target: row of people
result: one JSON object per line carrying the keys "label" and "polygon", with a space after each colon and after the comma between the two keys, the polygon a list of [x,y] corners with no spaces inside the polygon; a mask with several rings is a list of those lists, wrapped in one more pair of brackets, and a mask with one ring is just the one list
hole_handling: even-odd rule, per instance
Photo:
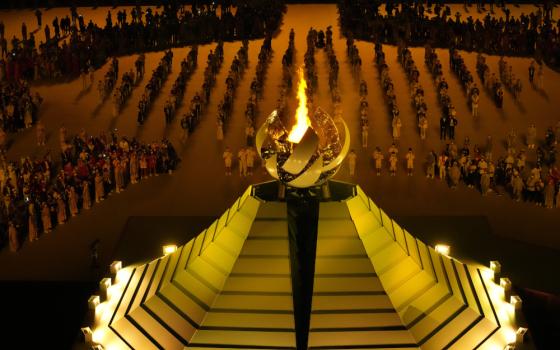
{"label": "row of people", "polygon": [[58,225],[62,225],[71,217],[78,215],[80,211],[89,209],[112,193],[122,192],[127,186],[150,176],[165,173],[172,172],[177,166],[179,159],[172,144],[168,140],[144,144],[134,139],[120,138],[115,133],[108,137],[104,134],[97,137],[89,136],[83,131],[63,144],[60,169],[58,169],[49,153],[38,159],[22,158],[20,163],[10,162],[3,158],[0,164],[0,190],[3,196],[0,225],[0,244],[8,243],[10,250],[17,251],[25,239],[34,242],[42,234],[48,233]]}
{"label": "row of people", "polygon": [[513,67],[507,63],[503,56],[499,59],[499,70],[500,78],[505,87],[513,94],[515,99],[517,99],[522,90],[522,83],[520,79],[514,75],[513,71]]}
{"label": "row of people", "polygon": [[[455,131],[458,121],[456,117],[456,111],[454,106],[448,93],[448,84],[443,75],[442,65],[435,50],[429,46],[425,46],[425,57],[426,63],[432,75],[438,94],[438,98],[442,111],[442,115],[440,119],[440,139],[445,140],[448,138],[452,140],[455,138]],[[419,122],[420,133],[425,137],[428,126],[427,119]]]}
{"label": "row of people", "polygon": [[191,101],[189,111],[181,118],[181,126],[184,132],[183,137],[183,141],[187,141],[189,134],[192,133],[202,117],[203,109],[208,105],[210,97],[211,90],[215,85],[216,81],[216,77],[223,63],[224,57],[223,42],[220,41],[213,52],[211,49],[207,57],[207,64],[204,73],[204,80],[200,91],[195,93]]}
{"label": "row of people", "polygon": [[416,111],[416,122],[420,129],[420,135],[422,140],[424,140],[426,136],[426,130],[422,131],[423,128],[427,128],[428,119],[427,118],[427,105],[424,99],[424,90],[419,81],[420,73],[415,63],[410,50],[406,47],[400,45],[398,49],[398,57],[406,73],[409,83],[412,103]]}
{"label": "row of people", "polygon": [[138,104],[138,109],[137,122],[142,125],[147,117],[151,105],[155,99],[159,94],[164,83],[168,77],[172,69],[173,51],[167,50],[158,65],[154,70],[150,79],[146,86]]}
{"label": "row of people", "polygon": [[234,100],[236,89],[248,64],[248,41],[243,41],[242,44],[232,62],[225,83],[226,87],[223,99],[218,105],[217,128],[217,138],[219,141],[223,140],[224,134],[224,126],[231,118]]}
{"label": "row of people", "polygon": [[386,102],[391,115],[392,136],[394,141],[400,141],[402,123],[399,115],[400,113],[397,105],[393,82],[389,74],[389,67],[385,59],[385,54],[383,50],[381,42],[375,42],[375,56],[376,64],[380,74],[380,78],[385,97]]}
{"label": "row of people", "polygon": [[174,83],[170,92],[170,98],[165,102],[164,109],[165,122],[169,125],[173,119],[177,110],[180,106],[182,102],[186,88],[187,82],[194,72],[197,64],[198,52],[198,48],[195,44],[191,49],[187,55],[187,57],[181,61],[181,69]]}
{"label": "row of people", "polygon": [[493,100],[496,104],[498,108],[502,108],[503,104],[504,92],[500,79],[496,77],[495,73],[492,73],[487,63],[486,64],[486,59],[480,52],[477,56],[477,63],[476,68],[479,76],[486,89],[489,93]]}
{"label": "row of people", "polygon": [[113,57],[108,70],[105,74],[103,80],[99,80],[97,87],[101,102],[102,101],[109,97],[116,84],[117,84],[119,71],[119,62],[117,58]]}
{"label": "row of people", "polygon": [[262,91],[266,74],[272,55],[272,45],[271,47],[272,40],[271,36],[267,36],[263,41],[258,56],[258,60],[255,73],[255,76],[252,81],[250,87],[250,95],[246,106],[245,115],[245,127],[246,145],[249,147],[254,146],[254,142],[256,122],[256,117],[258,109],[258,105],[259,101],[262,97]]}

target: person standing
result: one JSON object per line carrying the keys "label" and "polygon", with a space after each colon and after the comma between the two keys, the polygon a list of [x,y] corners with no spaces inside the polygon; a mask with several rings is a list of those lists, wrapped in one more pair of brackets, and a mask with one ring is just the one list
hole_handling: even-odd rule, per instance
{"label": "person standing", "polygon": [[394,141],[399,141],[401,133],[402,122],[401,121],[400,117],[397,115],[396,114],[393,118],[392,123],[392,134]]}
{"label": "person standing", "polygon": [[28,210],[29,217],[28,218],[28,237],[30,242],[32,242],[38,239],[37,219],[35,211],[35,208],[33,203],[29,203]]}
{"label": "person standing", "polygon": [[550,209],[554,208],[554,202],[555,188],[554,181],[551,177],[547,182],[547,183],[544,190],[544,204],[545,208]]}
{"label": "person standing", "polygon": [[52,227],[52,223],[51,218],[50,209],[47,203],[45,201],[41,206],[41,218],[43,230],[44,233],[48,233],[51,231]]}
{"label": "person standing", "polygon": [[247,161],[245,148],[241,148],[238,153],[237,156],[238,163],[239,167],[239,176],[246,176],[247,174]]}
{"label": "person standing", "polygon": [[57,222],[60,226],[61,225],[65,223],[67,219],[66,208],[66,204],[64,200],[60,194],[54,194],[57,196],[55,196],[57,203]]}
{"label": "person standing", "polygon": [[389,169],[392,177],[396,175],[398,161],[396,153],[391,153],[389,156]]}
{"label": "person standing", "polygon": [[225,170],[225,175],[230,177],[231,173],[232,161],[233,155],[228,146],[226,148],[222,156],[223,160],[224,160]]}
{"label": "person standing", "polygon": [[427,161],[427,172],[426,177],[429,179],[434,179],[435,177],[437,159],[438,157],[434,150],[431,150]]}
{"label": "person standing", "polygon": [[382,167],[382,161],[384,160],[384,156],[381,151],[379,147],[376,147],[376,148],[373,154],[374,164],[375,162],[376,175],[379,176],[380,176]]}
{"label": "person standing", "polygon": [[527,134],[527,145],[528,149],[535,149],[536,139],[537,135],[537,131],[535,125],[533,124],[531,124],[528,129]]}
{"label": "person standing", "polygon": [[46,132],[45,127],[41,120],[39,120],[36,126],[37,145],[40,146],[45,146],[46,142]]}
{"label": "person standing", "polygon": [[446,179],[446,175],[447,169],[446,169],[448,157],[447,156],[443,151],[439,157],[438,156],[438,160],[437,167],[438,165],[439,176],[440,180],[444,180]]}
{"label": "person standing", "polygon": [[98,203],[102,200],[104,199],[104,187],[103,178],[100,172],[98,171],[95,176],[94,180],[95,192],[95,202]]}
{"label": "person standing", "polygon": [[255,130],[252,124],[250,123],[251,122],[247,123],[245,130],[246,139],[246,143],[247,147],[252,147],[254,144]]}
{"label": "person standing", "polygon": [[139,169],[138,158],[137,153],[133,151],[130,156],[129,166],[130,180],[131,184],[136,184],[138,181],[138,167]]}
{"label": "person standing", "polygon": [[9,243],[10,251],[14,252],[18,251],[20,246],[18,234],[14,221],[10,221],[8,225],[8,229]]}
{"label": "person standing", "polygon": [[61,147],[62,149],[65,144],[66,144],[67,132],[66,128],[65,128],[64,124],[60,127],[59,132],[59,139]]}
{"label": "person standing", "polygon": [[448,126],[448,135],[451,140],[454,140],[455,138],[455,129],[458,123],[458,121],[455,117],[455,111],[453,108],[451,111],[451,116],[449,117]]}
{"label": "person standing", "polygon": [[42,13],[38,7],[35,12],[35,14],[37,21],[38,27],[41,28],[42,26]]}
{"label": "person standing", "polygon": [[478,94],[479,93],[473,93],[471,96],[471,107],[472,117],[474,118],[478,117],[479,96]]}
{"label": "person standing", "polygon": [[407,154],[405,155],[407,168],[407,174],[408,176],[412,176],[413,172],[415,155],[414,154],[412,148],[409,148]]}
{"label": "person standing", "polygon": [[457,162],[455,160],[449,170],[449,172],[450,188],[455,188],[458,186],[461,174],[461,171]]}
{"label": "person standing", "polygon": [[448,124],[448,119],[446,115],[444,113],[440,119],[440,140],[446,140],[447,136]]}
{"label": "person standing", "polygon": [[421,140],[425,140],[428,127],[428,120],[426,116],[425,115],[421,115],[419,119],[419,124],[418,124],[420,132],[420,136]]}
{"label": "person standing", "polygon": [[78,214],[78,201],[74,186],[70,186],[69,190],[68,191],[68,195],[69,207],[72,218]]}
{"label": "person standing", "polygon": [[530,83],[532,83],[534,82],[535,68],[535,62],[536,61],[532,60],[529,67],[528,72],[529,70],[529,79]]}
{"label": "person standing", "polygon": [[91,198],[89,183],[89,181],[84,181],[82,185],[82,208],[86,210],[90,209],[92,205]]}
{"label": "person standing", "polygon": [[522,196],[524,185],[523,181],[519,175],[518,173],[514,173],[512,177],[511,182],[512,190],[514,199],[519,202],[522,198]]}
{"label": "person standing", "polygon": [[224,137],[223,126],[223,122],[221,118],[218,118],[217,121],[217,129],[216,138],[219,142],[223,141]]}
{"label": "person standing", "polygon": [[367,149],[369,134],[369,127],[367,123],[363,123],[361,127],[361,133],[362,147],[366,149]]}
{"label": "person standing", "polygon": [[348,161],[349,168],[349,172],[350,176],[354,176],[355,174],[356,160],[357,156],[354,150],[352,148],[349,153],[347,157]]}
{"label": "person standing", "polygon": [[256,152],[253,147],[248,147],[246,150],[245,154],[246,158],[247,174],[249,175],[253,175],[254,161],[255,163],[256,156]]}

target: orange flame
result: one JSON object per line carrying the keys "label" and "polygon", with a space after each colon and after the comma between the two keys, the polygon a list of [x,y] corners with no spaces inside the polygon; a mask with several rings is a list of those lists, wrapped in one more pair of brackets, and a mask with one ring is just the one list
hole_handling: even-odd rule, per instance
{"label": "orange flame", "polygon": [[297,95],[298,101],[298,106],[296,110],[296,124],[292,128],[288,137],[288,141],[295,143],[299,143],[310,125],[310,121],[308,117],[307,99],[306,92],[307,84],[304,78],[302,68],[299,71],[299,79]]}

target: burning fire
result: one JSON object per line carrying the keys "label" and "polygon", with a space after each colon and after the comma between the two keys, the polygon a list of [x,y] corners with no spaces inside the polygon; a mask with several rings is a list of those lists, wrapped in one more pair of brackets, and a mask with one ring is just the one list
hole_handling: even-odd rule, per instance
{"label": "burning fire", "polygon": [[307,84],[304,78],[302,68],[299,71],[299,79],[297,96],[298,100],[298,106],[296,110],[296,124],[292,128],[290,132],[288,137],[288,141],[295,143],[299,143],[310,125],[310,121],[308,117],[307,99],[306,92]]}

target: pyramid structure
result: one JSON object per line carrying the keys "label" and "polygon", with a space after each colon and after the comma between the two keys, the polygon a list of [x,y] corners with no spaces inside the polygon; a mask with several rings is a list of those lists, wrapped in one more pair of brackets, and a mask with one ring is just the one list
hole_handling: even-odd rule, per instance
{"label": "pyramid structure", "polygon": [[[468,265],[439,253],[414,237],[386,215],[359,187],[355,186],[352,194],[344,199],[320,202],[319,209],[313,290],[309,323],[307,349],[503,349],[515,339],[515,319],[487,268]],[[252,185],[226,212],[209,227],[175,252],[142,265],[128,267],[119,271],[116,283],[110,287],[110,297],[97,308],[92,341],[112,349],[296,349],[296,333],[288,231],[288,212],[286,202],[258,198]]]}

